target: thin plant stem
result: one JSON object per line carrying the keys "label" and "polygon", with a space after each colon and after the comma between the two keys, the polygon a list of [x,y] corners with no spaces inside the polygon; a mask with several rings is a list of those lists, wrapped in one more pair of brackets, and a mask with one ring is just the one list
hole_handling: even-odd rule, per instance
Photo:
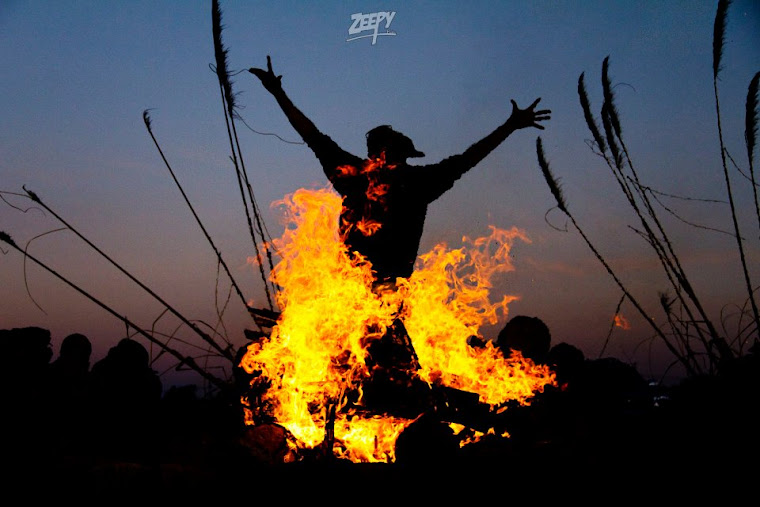
{"label": "thin plant stem", "polygon": [[145,291],[162,305],[171,313],[191,329],[223,356],[231,360],[233,356],[229,349],[221,347],[217,342],[185,317],[165,300],[158,295],[94,244],[41,200],[38,195],[33,192],[26,190],[32,200],[41,206],[63,224],[66,228],[72,232],[123,274]]}
{"label": "thin plant stem", "polygon": [[0,241],[4,242],[45,270],[88,299],[115,317],[124,322],[128,329],[131,328],[151,342],[155,344],[177,359],[191,368],[198,373],[205,379],[212,383],[224,391],[229,388],[228,384],[222,380],[209,373],[199,366],[192,357],[184,355],[155,338],[132,322],[125,316],[121,315],[74,283],[69,280],[27,252],[23,251],[12,239],[8,234],[0,231]]}
{"label": "thin plant stem", "polygon": [[541,138],[537,138],[537,153],[540,167],[547,183],[558,204],[559,209],[564,212],[589,248],[618,286],[623,293],[652,328],[675,357],[679,358],[688,372],[694,374],[693,367],[687,359],[682,356],[659,327],[639,303],[637,299],[633,296],[601,254],[596,248],[576,221],[574,217],[569,211],[558,184],[552,174],[544,155]]}
{"label": "thin plant stem", "polygon": [[144,122],[149,133],[165,165],[169,171],[173,179],[200,228],[210,245],[216,255],[218,261],[222,266],[230,281],[243,304],[248,309],[250,309],[248,303],[235,279],[232,275],[220,252],[200,219],[178,180],[171,166],[163,152],[152,130],[150,117],[147,110],[143,114]]}
{"label": "thin plant stem", "polygon": [[758,221],[758,225],[760,228],[760,205],[758,199],[758,193],[754,170],[754,149],[756,142],[758,127],[758,89],[760,86],[760,71],[752,79],[748,88],[748,92],[746,102],[745,127],[745,137],[748,159],[750,177],[753,193],[756,214]]}
{"label": "thin plant stem", "polygon": [[[221,9],[217,0],[212,1],[212,32],[215,51],[216,71],[219,82],[231,155],[231,159],[234,165],[245,212],[249,231],[256,253],[257,262],[264,286],[269,309],[274,310],[268,282],[264,269],[260,249],[253,226],[244,187],[248,190],[250,203],[261,239],[266,242],[262,227],[259,213],[244,163],[235,125],[235,98],[227,66],[227,57],[228,53],[223,44],[222,35],[223,30]],[[271,267],[272,262],[270,253],[269,259]],[[245,187],[242,181],[245,180]]]}
{"label": "thin plant stem", "polygon": [[725,29],[727,18],[727,11],[730,4],[729,0],[720,0],[716,15],[714,27],[713,50],[714,57],[713,62],[713,85],[717,124],[722,164],[733,225],[743,273],[751,307],[755,321],[760,323],[760,314],[756,303],[747,265],[743,244],[740,232],[726,158],[726,150],[723,137],[718,88],[718,76],[721,68],[720,64],[725,36]]}

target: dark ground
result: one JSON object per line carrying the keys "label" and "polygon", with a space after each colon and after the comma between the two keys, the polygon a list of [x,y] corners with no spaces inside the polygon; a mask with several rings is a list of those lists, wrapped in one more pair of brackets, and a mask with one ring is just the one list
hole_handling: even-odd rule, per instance
{"label": "dark ground", "polygon": [[[489,437],[460,449],[456,438],[440,420],[448,416],[433,411],[414,424],[398,439],[396,464],[355,464],[311,454],[292,464],[277,463],[283,453],[282,432],[242,426],[238,398],[219,396],[204,400],[193,386],[170,389],[162,396],[160,382],[135,344],[121,343],[83,375],[63,367],[61,357],[50,364],[49,332],[25,327],[24,347],[13,346],[13,330],[0,331],[0,348],[3,352],[3,416],[0,431],[6,488],[23,487],[27,494],[136,494],[160,492],[179,495],[235,491],[237,487],[266,487],[275,484],[310,485],[322,492],[386,484],[411,486],[415,491],[481,491],[481,487],[492,483],[502,490],[526,486],[554,488],[561,484],[618,485],[640,494],[659,484],[682,487],[689,492],[706,488],[754,494],[758,477],[760,365],[757,354],[750,353],[715,375],[688,379],[670,389],[647,384],[632,367],[613,359],[591,361],[581,357],[556,364],[558,386],[538,395],[529,407],[511,407],[500,415],[473,416],[473,421],[509,431],[511,439]],[[116,356],[119,350],[134,361],[130,367]],[[35,343],[40,362],[31,360]],[[299,487],[289,494],[307,491]]]}

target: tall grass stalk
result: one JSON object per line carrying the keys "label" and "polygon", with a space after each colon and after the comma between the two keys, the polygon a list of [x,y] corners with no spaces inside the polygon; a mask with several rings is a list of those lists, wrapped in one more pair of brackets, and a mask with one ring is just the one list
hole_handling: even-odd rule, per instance
{"label": "tall grass stalk", "polygon": [[[269,310],[273,309],[273,305],[269,282],[265,272],[261,249],[265,250],[269,263],[270,273],[273,268],[273,261],[270,248],[271,238],[267,237],[246,168],[235,124],[235,95],[232,89],[232,84],[227,66],[228,51],[224,46],[222,36],[223,27],[222,22],[222,13],[218,0],[212,0],[212,32],[215,50],[216,72],[219,82],[229,143],[231,152],[231,159],[234,165],[245,212],[249,231],[256,254],[257,263],[263,282]],[[262,243],[260,248],[256,234],[257,232]],[[254,232],[253,220],[256,224],[256,232]],[[272,289],[277,290],[273,284]]]}
{"label": "tall grass stalk", "polygon": [[747,151],[750,177],[753,193],[756,214],[758,221],[758,225],[760,228],[760,206],[758,202],[758,184],[755,178],[754,167],[754,149],[757,140],[758,126],[758,90],[760,78],[760,71],[753,76],[748,89],[748,93],[746,101],[745,126],[745,139]]}
{"label": "tall grass stalk", "polygon": [[719,0],[714,26],[713,47],[713,84],[715,105],[722,164],[733,224],[743,273],[748,293],[748,297],[754,317],[756,323],[760,323],[760,315],[754,295],[754,291],[747,266],[742,237],[740,232],[726,158],[726,150],[723,137],[718,88],[718,78],[721,68],[721,62],[725,37],[725,31],[730,0]]}
{"label": "tall grass stalk", "polygon": [[[686,280],[686,287],[690,286],[664,231],[648,197],[647,188],[641,185],[630,155],[622,136],[622,128],[614,101],[614,95],[609,75],[609,57],[606,57],[602,67],[602,84],[604,95],[604,100],[601,110],[604,136],[602,136],[591,111],[591,104],[586,91],[583,72],[579,77],[578,84],[579,98],[587,125],[593,136],[599,154],[605,161],[629,204],[641,223],[643,230],[642,235],[654,250],[678,299],[694,321],[695,320],[681,288]],[[705,347],[708,340],[701,328],[697,326],[697,332]],[[709,321],[702,311],[703,320]],[[626,167],[633,175],[626,174]],[[696,299],[695,294],[691,291],[692,298]],[[659,231],[657,234],[653,227]]]}
{"label": "tall grass stalk", "polygon": [[165,155],[153,132],[151,119],[148,110],[144,110],[143,115],[144,123],[149,134],[172,178],[178,188],[201,230],[217,257],[217,261],[223,268],[242,303],[248,308],[247,300],[229,269],[220,252],[195,210],[178,180],[172,167]]}
{"label": "tall grass stalk", "polygon": [[37,194],[29,190],[25,189],[30,199],[42,207],[96,252],[156,300],[172,314],[187,326],[220,354],[230,360],[234,359],[230,348],[230,343],[225,348],[215,341],[211,336],[204,332],[167,302],[129,272],[94,244],[40,199]]}
{"label": "tall grass stalk", "polygon": [[[688,277],[649,197],[648,187],[642,185],[637,171],[624,139],[618,113],[614,103],[614,95],[609,74],[609,56],[604,59],[602,70],[602,83],[604,99],[603,116],[609,118],[610,127],[604,127],[608,137],[608,143],[612,146],[620,146],[620,161],[610,168],[625,182],[625,194],[646,232],[645,237],[655,252],[682,307],[692,322],[700,322],[707,328],[705,333],[700,324],[694,327],[706,350],[710,351],[711,362],[715,363],[721,358],[713,356],[709,341],[718,336],[716,327],[708,316]],[[725,347],[720,347],[720,353],[727,357],[731,354]],[[630,175],[624,173],[626,166]],[[699,318],[695,316],[692,305]]]}
{"label": "tall grass stalk", "polygon": [[164,343],[142,329],[125,316],[119,314],[109,306],[102,302],[80,287],[55,271],[44,263],[19,247],[7,233],[0,231],[0,240],[19,252],[27,258],[106,311],[115,317],[124,322],[128,329],[131,328],[144,337],[151,343],[156,345],[180,361],[180,364],[185,364],[204,378],[214,385],[223,390],[229,389],[229,385],[223,380],[212,374],[205,369],[200,367],[192,357],[183,355],[175,349]]}
{"label": "tall grass stalk", "polygon": [[[723,139],[717,81],[720,70],[729,2],[721,0],[718,5],[713,34],[713,80],[720,146],[729,204],[734,227],[731,235],[737,239],[742,269],[748,294],[747,303],[751,310],[740,309],[740,329],[731,346],[710,319],[681,263],[673,245],[658,215],[656,204],[683,221],[667,207],[661,204],[653,189],[642,184],[623,135],[609,71],[609,57],[605,58],[602,67],[603,103],[601,109],[601,129],[594,117],[584,82],[584,74],[580,75],[577,88],[584,118],[593,138],[593,151],[603,158],[640,223],[642,229],[631,228],[643,237],[652,248],[661,264],[674,295],[670,296],[664,291],[660,296],[660,304],[667,318],[668,336],[644,311],[578,225],[570,213],[545,160],[539,138],[537,145],[539,165],[560,209],[565,212],[586,243],[611,275],[625,295],[638,310],[689,374],[715,372],[724,364],[742,353],[745,342],[758,333],[760,322],[745,257],[726,160],[727,154]],[[752,160],[757,132],[757,115],[758,73],[752,81],[748,92],[745,136],[750,164],[750,172],[759,224],[760,214]],[[749,324],[742,320],[750,315],[755,316]]]}
{"label": "tall grass stalk", "polygon": [[[548,162],[545,157],[541,138],[537,137],[536,148],[539,165],[549,188],[557,203],[558,208],[567,216],[586,244],[624,294],[624,297],[628,299],[661,339],[674,356],[680,359],[681,355],[671,341],[662,331],[633,295],[629,291],[606,260],[594,245],[569,211],[560,187],[549,166]],[[689,374],[697,373],[691,361],[681,361]]]}

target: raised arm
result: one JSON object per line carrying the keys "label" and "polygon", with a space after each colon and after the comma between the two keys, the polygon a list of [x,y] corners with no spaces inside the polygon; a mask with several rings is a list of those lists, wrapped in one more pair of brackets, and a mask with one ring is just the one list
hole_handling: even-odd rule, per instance
{"label": "raised arm", "polygon": [[320,132],[311,120],[304,115],[292,102],[282,89],[281,82],[282,76],[276,76],[272,69],[271,58],[267,55],[267,70],[256,68],[249,69],[250,72],[260,79],[263,85],[275,98],[291,124],[301,137],[312,150],[319,160],[328,179],[335,185],[339,167],[349,165],[356,167],[361,167],[362,163],[361,159],[347,152],[341,148],[328,136]]}
{"label": "raised arm", "polygon": [[534,110],[541,99],[537,98],[527,109],[520,109],[512,99],[512,112],[509,118],[492,132],[472,145],[461,154],[449,157],[436,164],[429,166],[425,166],[426,170],[423,176],[426,182],[425,187],[428,201],[432,202],[453,186],[454,182],[476,165],[516,130],[533,127],[543,130],[543,126],[539,123],[550,119],[551,110]]}
{"label": "raised arm", "polygon": [[275,98],[291,124],[307,144],[314,140],[320,133],[316,126],[296,107],[282,89],[281,83],[282,75],[276,76],[273,71],[270,56],[267,56],[267,70],[256,68],[250,68],[249,72],[253,74],[260,79],[264,88],[272,94]]}
{"label": "raised arm", "polygon": [[272,59],[267,55],[267,70],[254,68],[247,70],[252,74],[260,79],[262,84],[274,97],[290,123],[314,153],[321,164],[327,178],[335,185],[339,174],[338,168],[347,165],[361,168],[362,160],[358,157],[344,150],[334,141],[320,131],[291,101],[282,89],[282,76],[276,76],[272,69]]}
{"label": "raised arm", "polygon": [[530,127],[534,127],[543,130],[544,126],[539,123],[550,119],[551,110],[542,110],[536,111],[535,108],[541,99],[537,98],[527,109],[519,109],[514,100],[511,100],[512,108],[512,112],[509,118],[492,132],[482,139],[471,146],[460,155],[458,162],[463,165],[465,171],[473,167],[483,159],[510,135],[517,130]]}

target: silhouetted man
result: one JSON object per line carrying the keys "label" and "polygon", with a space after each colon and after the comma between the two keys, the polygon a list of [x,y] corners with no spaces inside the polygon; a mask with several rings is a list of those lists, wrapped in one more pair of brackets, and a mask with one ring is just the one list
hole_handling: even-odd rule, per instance
{"label": "silhouetted man", "polygon": [[367,133],[368,159],[362,159],[343,150],[329,137],[321,132],[291,101],[282,89],[281,78],[272,72],[271,59],[267,56],[267,70],[252,68],[248,70],[260,79],[263,85],[275,98],[292,125],[318,158],[328,179],[344,199],[339,231],[350,251],[359,253],[371,262],[378,282],[395,282],[397,277],[410,277],[416,259],[428,205],[452,187],[455,181],[480,161],[516,130],[528,127],[544,128],[538,122],[550,119],[550,110],[534,110],[540,99],[535,100],[527,109],[522,110],[512,101],[512,114],[506,122],[462,153],[448,158],[436,164],[421,166],[409,166],[406,158],[423,157],[423,153],[417,150],[410,139],[386,125],[374,128]]}

